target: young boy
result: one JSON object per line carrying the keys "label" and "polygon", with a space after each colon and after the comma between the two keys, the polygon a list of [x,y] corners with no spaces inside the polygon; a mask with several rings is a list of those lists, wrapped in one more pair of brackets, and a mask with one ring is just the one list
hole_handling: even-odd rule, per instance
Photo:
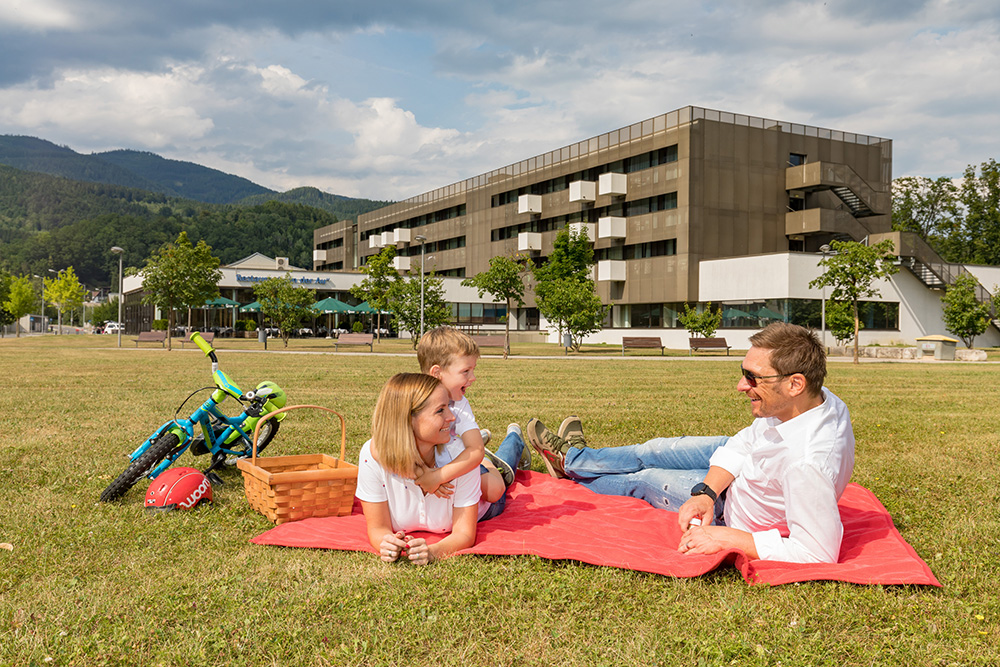
{"label": "young boy", "polygon": [[453,485],[449,482],[479,466],[481,470],[481,488],[483,500],[494,503],[501,498],[514,477],[514,470],[485,449],[483,438],[465,393],[475,380],[475,369],[480,355],[478,346],[470,336],[451,327],[441,326],[426,333],[419,341],[417,355],[421,371],[439,379],[448,392],[451,403],[450,408],[455,417],[452,427],[452,440],[445,446],[452,454],[452,461],[440,468],[428,470],[415,480],[425,493],[446,497],[451,496]]}

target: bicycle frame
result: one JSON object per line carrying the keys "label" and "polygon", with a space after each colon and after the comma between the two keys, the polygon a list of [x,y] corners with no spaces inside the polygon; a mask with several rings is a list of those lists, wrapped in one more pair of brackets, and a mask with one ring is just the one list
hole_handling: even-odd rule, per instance
{"label": "bicycle frame", "polygon": [[[202,435],[214,461],[220,455],[242,455],[246,451],[228,448],[232,443],[251,443],[254,429],[261,416],[279,408],[268,401],[252,412],[246,408],[238,415],[229,417],[222,413],[218,406],[229,396],[241,401],[244,393],[218,367],[218,362],[213,348],[196,332],[191,338],[212,360],[212,372],[216,388],[208,399],[187,418],[176,418],[163,424],[128,457],[133,461],[164,433],[175,433],[179,444],[153,469],[146,475],[150,480],[154,479],[172,465],[191,445],[195,438],[195,426],[200,426]],[[212,423],[225,425],[225,429],[217,433]],[[275,418],[279,421],[286,415],[282,413]]]}

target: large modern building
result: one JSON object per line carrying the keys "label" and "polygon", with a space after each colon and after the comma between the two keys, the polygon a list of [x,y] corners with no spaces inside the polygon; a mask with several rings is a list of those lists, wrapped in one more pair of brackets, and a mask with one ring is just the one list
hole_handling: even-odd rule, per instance
{"label": "large modern building", "polygon": [[[595,247],[597,292],[612,308],[604,330],[587,341],[620,342],[622,335],[658,334],[670,347],[686,347],[686,333],[676,320],[684,304],[722,304],[724,318],[721,333],[739,347],[753,331],[770,321],[786,320],[820,328],[821,292],[807,286],[818,274],[822,249],[833,240],[894,240],[903,270],[881,288],[882,300],[865,305],[863,342],[910,343],[918,336],[945,332],[940,307],[941,288],[962,271],[971,270],[985,286],[1000,283],[1000,270],[947,265],[915,235],[891,232],[892,143],[889,139],[694,107],[686,107],[461,181],[314,232],[314,271],[355,271],[386,245],[395,245],[399,271],[419,271],[423,252],[424,269],[445,276],[471,276],[486,269],[492,256],[519,253],[543,262],[559,229],[568,226],[588,234]],[[519,330],[547,330],[532,302],[512,314]],[[504,309],[493,308],[494,317],[466,313],[479,327],[501,326]],[[1000,344],[1000,331],[990,328],[981,344]]]}

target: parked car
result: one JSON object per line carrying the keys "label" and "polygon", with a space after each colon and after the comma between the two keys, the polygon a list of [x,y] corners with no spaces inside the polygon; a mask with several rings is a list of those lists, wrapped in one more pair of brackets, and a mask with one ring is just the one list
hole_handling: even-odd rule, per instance
{"label": "parked car", "polygon": [[124,334],[124,327],[122,324],[115,322],[106,322],[103,327],[103,332],[106,334],[116,334],[120,331]]}

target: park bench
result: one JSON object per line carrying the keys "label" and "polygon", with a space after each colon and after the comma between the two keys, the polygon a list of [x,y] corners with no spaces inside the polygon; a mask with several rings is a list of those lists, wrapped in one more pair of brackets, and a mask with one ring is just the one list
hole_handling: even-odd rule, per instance
{"label": "park bench", "polygon": [[[214,342],[215,333],[213,332],[204,332],[199,335],[210,345]],[[189,335],[181,340],[182,348],[186,347],[186,343],[193,343]]]}
{"label": "park bench", "polygon": [[664,353],[664,345],[659,337],[622,337],[622,357],[627,349],[661,349],[661,357]]}
{"label": "park bench", "polygon": [[133,339],[137,348],[140,343],[159,343],[163,348],[166,340],[166,331],[145,331],[139,333],[137,338]]}
{"label": "park bench", "polygon": [[688,339],[690,348],[689,355],[698,350],[703,349],[725,349],[728,357],[731,347],[727,343],[725,338],[707,338],[696,337]]}
{"label": "park bench", "polygon": [[339,344],[350,345],[367,345],[372,352],[373,350],[373,334],[353,333],[343,333],[334,341],[335,345],[335,352],[339,349]]}
{"label": "park bench", "polygon": [[480,348],[487,347],[496,347],[505,348],[505,335],[501,334],[477,334],[470,337],[472,338]]}

